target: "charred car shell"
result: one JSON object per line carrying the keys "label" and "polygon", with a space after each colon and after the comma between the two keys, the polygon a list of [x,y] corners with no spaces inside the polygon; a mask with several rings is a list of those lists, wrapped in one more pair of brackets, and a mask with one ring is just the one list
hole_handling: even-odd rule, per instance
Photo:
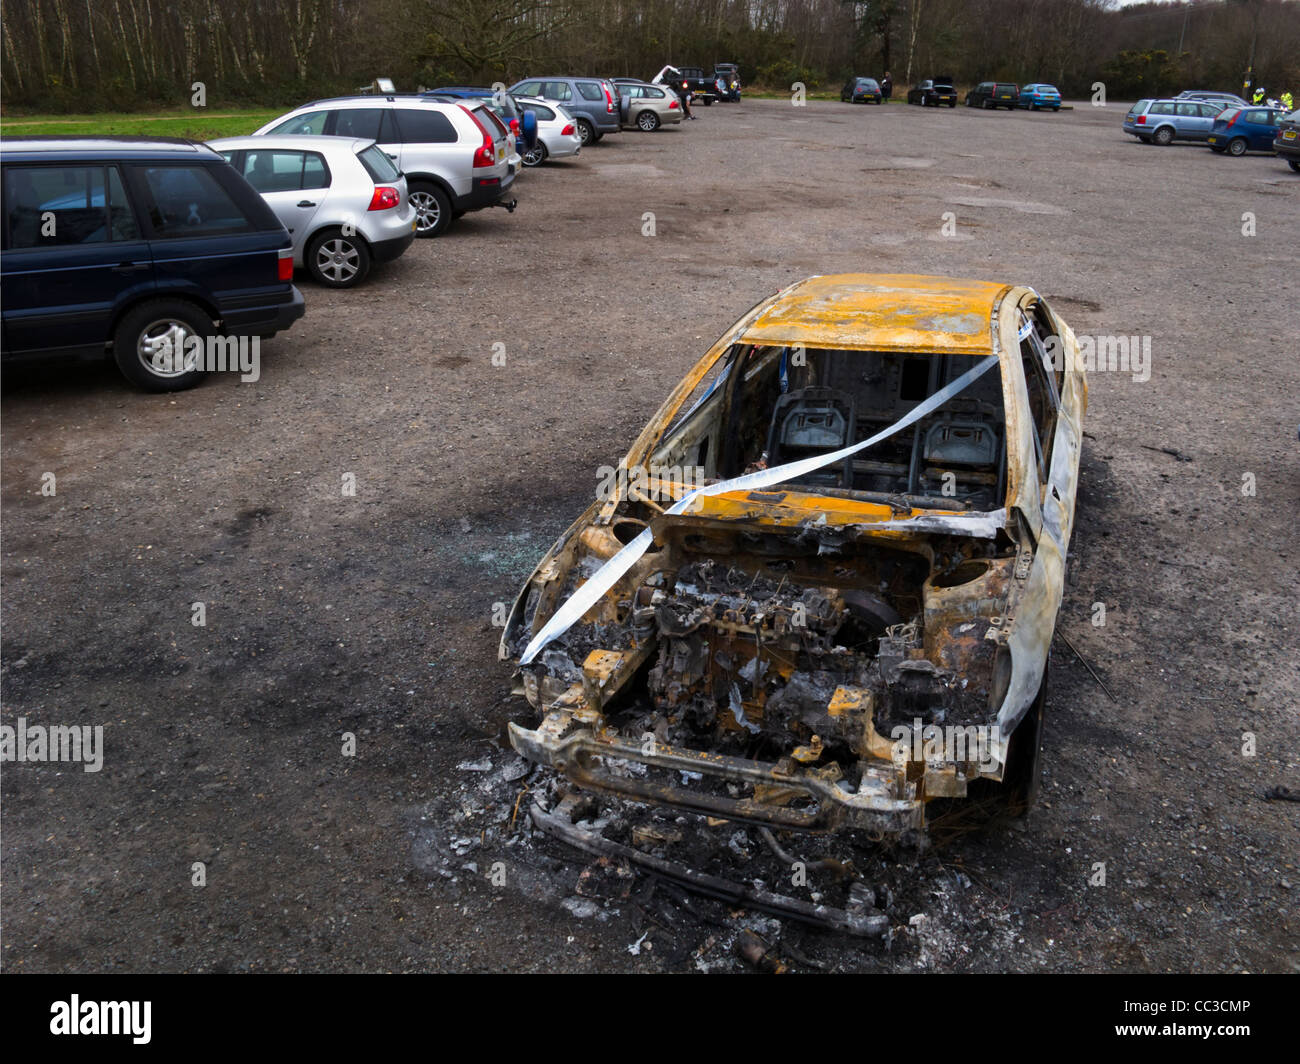
{"label": "charred car shell", "polygon": [[[929,800],[962,797],[977,779],[1032,792],[1048,650],[1062,596],[1066,550],[1073,523],[1086,388],[1073,333],[1031,287],[935,277],[857,274],[807,278],[757,305],[711,347],[637,438],[607,491],[563,534],[521,590],[507,622],[499,654],[519,664],[520,689],[542,717],[535,729],[511,724],[510,741],[522,756],[557,769],[579,785],[726,819],[815,831],[852,828],[877,836],[923,826]],[[556,627],[570,598],[582,614]]]}

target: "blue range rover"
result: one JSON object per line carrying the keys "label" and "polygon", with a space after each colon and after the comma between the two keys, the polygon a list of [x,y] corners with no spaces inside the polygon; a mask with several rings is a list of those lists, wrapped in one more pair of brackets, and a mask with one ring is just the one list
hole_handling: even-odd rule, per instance
{"label": "blue range rover", "polygon": [[213,364],[211,358],[195,359],[194,352],[213,348],[212,338],[268,337],[291,326],[305,312],[302,297],[292,282],[291,238],[265,202],[214,150],[185,140],[138,138],[39,138],[0,140],[2,243],[0,274],[3,336],[0,351],[6,361],[52,355],[110,355],[127,379],[150,391],[176,391],[196,384]]}

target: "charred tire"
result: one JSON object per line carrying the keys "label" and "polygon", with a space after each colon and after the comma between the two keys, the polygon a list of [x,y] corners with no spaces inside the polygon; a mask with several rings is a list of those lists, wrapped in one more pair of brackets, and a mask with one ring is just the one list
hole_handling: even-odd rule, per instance
{"label": "charred tire", "polygon": [[416,211],[416,236],[422,238],[431,238],[442,234],[450,224],[452,217],[451,202],[446,193],[437,185],[426,182],[415,182],[410,185],[409,198]]}
{"label": "charred tire", "polygon": [[644,110],[637,115],[636,124],[639,129],[644,132],[653,132],[659,128],[660,121],[656,113],[650,110]]}
{"label": "charred tire", "polygon": [[576,123],[578,135],[582,145],[585,147],[595,142],[596,137],[594,128],[589,121],[582,119],[578,119]]}
{"label": "charred tire", "polygon": [[1247,143],[1245,139],[1238,137],[1229,142],[1227,149],[1228,154],[1237,157],[1244,155],[1247,150]]}
{"label": "charred tire", "polygon": [[308,243],[304,257],[304,261],[309,273],[316,282],[327,287],[339,289],[352,287],[364,280],[370,270],[371,258],[366,242],[357,236],[346,237],[338,227],[317,232]]}
{"label": "charred tire", "polygon": [[1174,131],[1172,127],[1165,126],[1157,129],[1153,136],[1154,143],[1160,146],[1168,146],[1173,142],[1174,136]]}
{"label": "charred tire", "polygon": [[206,375],[203,368],[184,369],[185,343],[191,337],[205,338],[215,333],[214,323],[207,313],[194,303],[177,299],[158,299],[144,302],[128,311],[119,322],[114,332],[113,356],[118,368],[129,381],[141,388],[156,392],[173,392],[193,387]]}

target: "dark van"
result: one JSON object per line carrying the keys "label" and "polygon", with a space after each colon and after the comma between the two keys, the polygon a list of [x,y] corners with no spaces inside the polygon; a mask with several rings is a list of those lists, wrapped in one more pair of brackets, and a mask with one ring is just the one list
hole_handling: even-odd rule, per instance
{"label": "dark van", "polygon": [[265,338],[290,327],[304,312],[303,298],[292,283],[292,243],[285,229],[260,196],[214,150],[185,140],[142,138],[37,138],[0,140],[2,179],[2,255],[0,261],[3,336],[0,351],[6,361],[53,355],[111,355],[127,379],[150,391],[175,391],[195,385],[212,366],[210,358],[195,359],[194,352],[214,349],[214,338]]}

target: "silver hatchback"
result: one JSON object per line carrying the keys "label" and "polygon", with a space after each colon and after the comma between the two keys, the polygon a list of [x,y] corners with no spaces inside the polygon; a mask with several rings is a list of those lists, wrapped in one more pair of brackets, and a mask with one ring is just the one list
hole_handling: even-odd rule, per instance
{"label": "silver hatchback", "polygon": [[291,235],[295,267],[305,267],[314,280],[329,287],[349,288],[366,278],[372,264],[399,257],[414,240],[416,219],[403,174],[373,140],[332,136],[268,135],[225,138],[209,142],[264,199]]}

